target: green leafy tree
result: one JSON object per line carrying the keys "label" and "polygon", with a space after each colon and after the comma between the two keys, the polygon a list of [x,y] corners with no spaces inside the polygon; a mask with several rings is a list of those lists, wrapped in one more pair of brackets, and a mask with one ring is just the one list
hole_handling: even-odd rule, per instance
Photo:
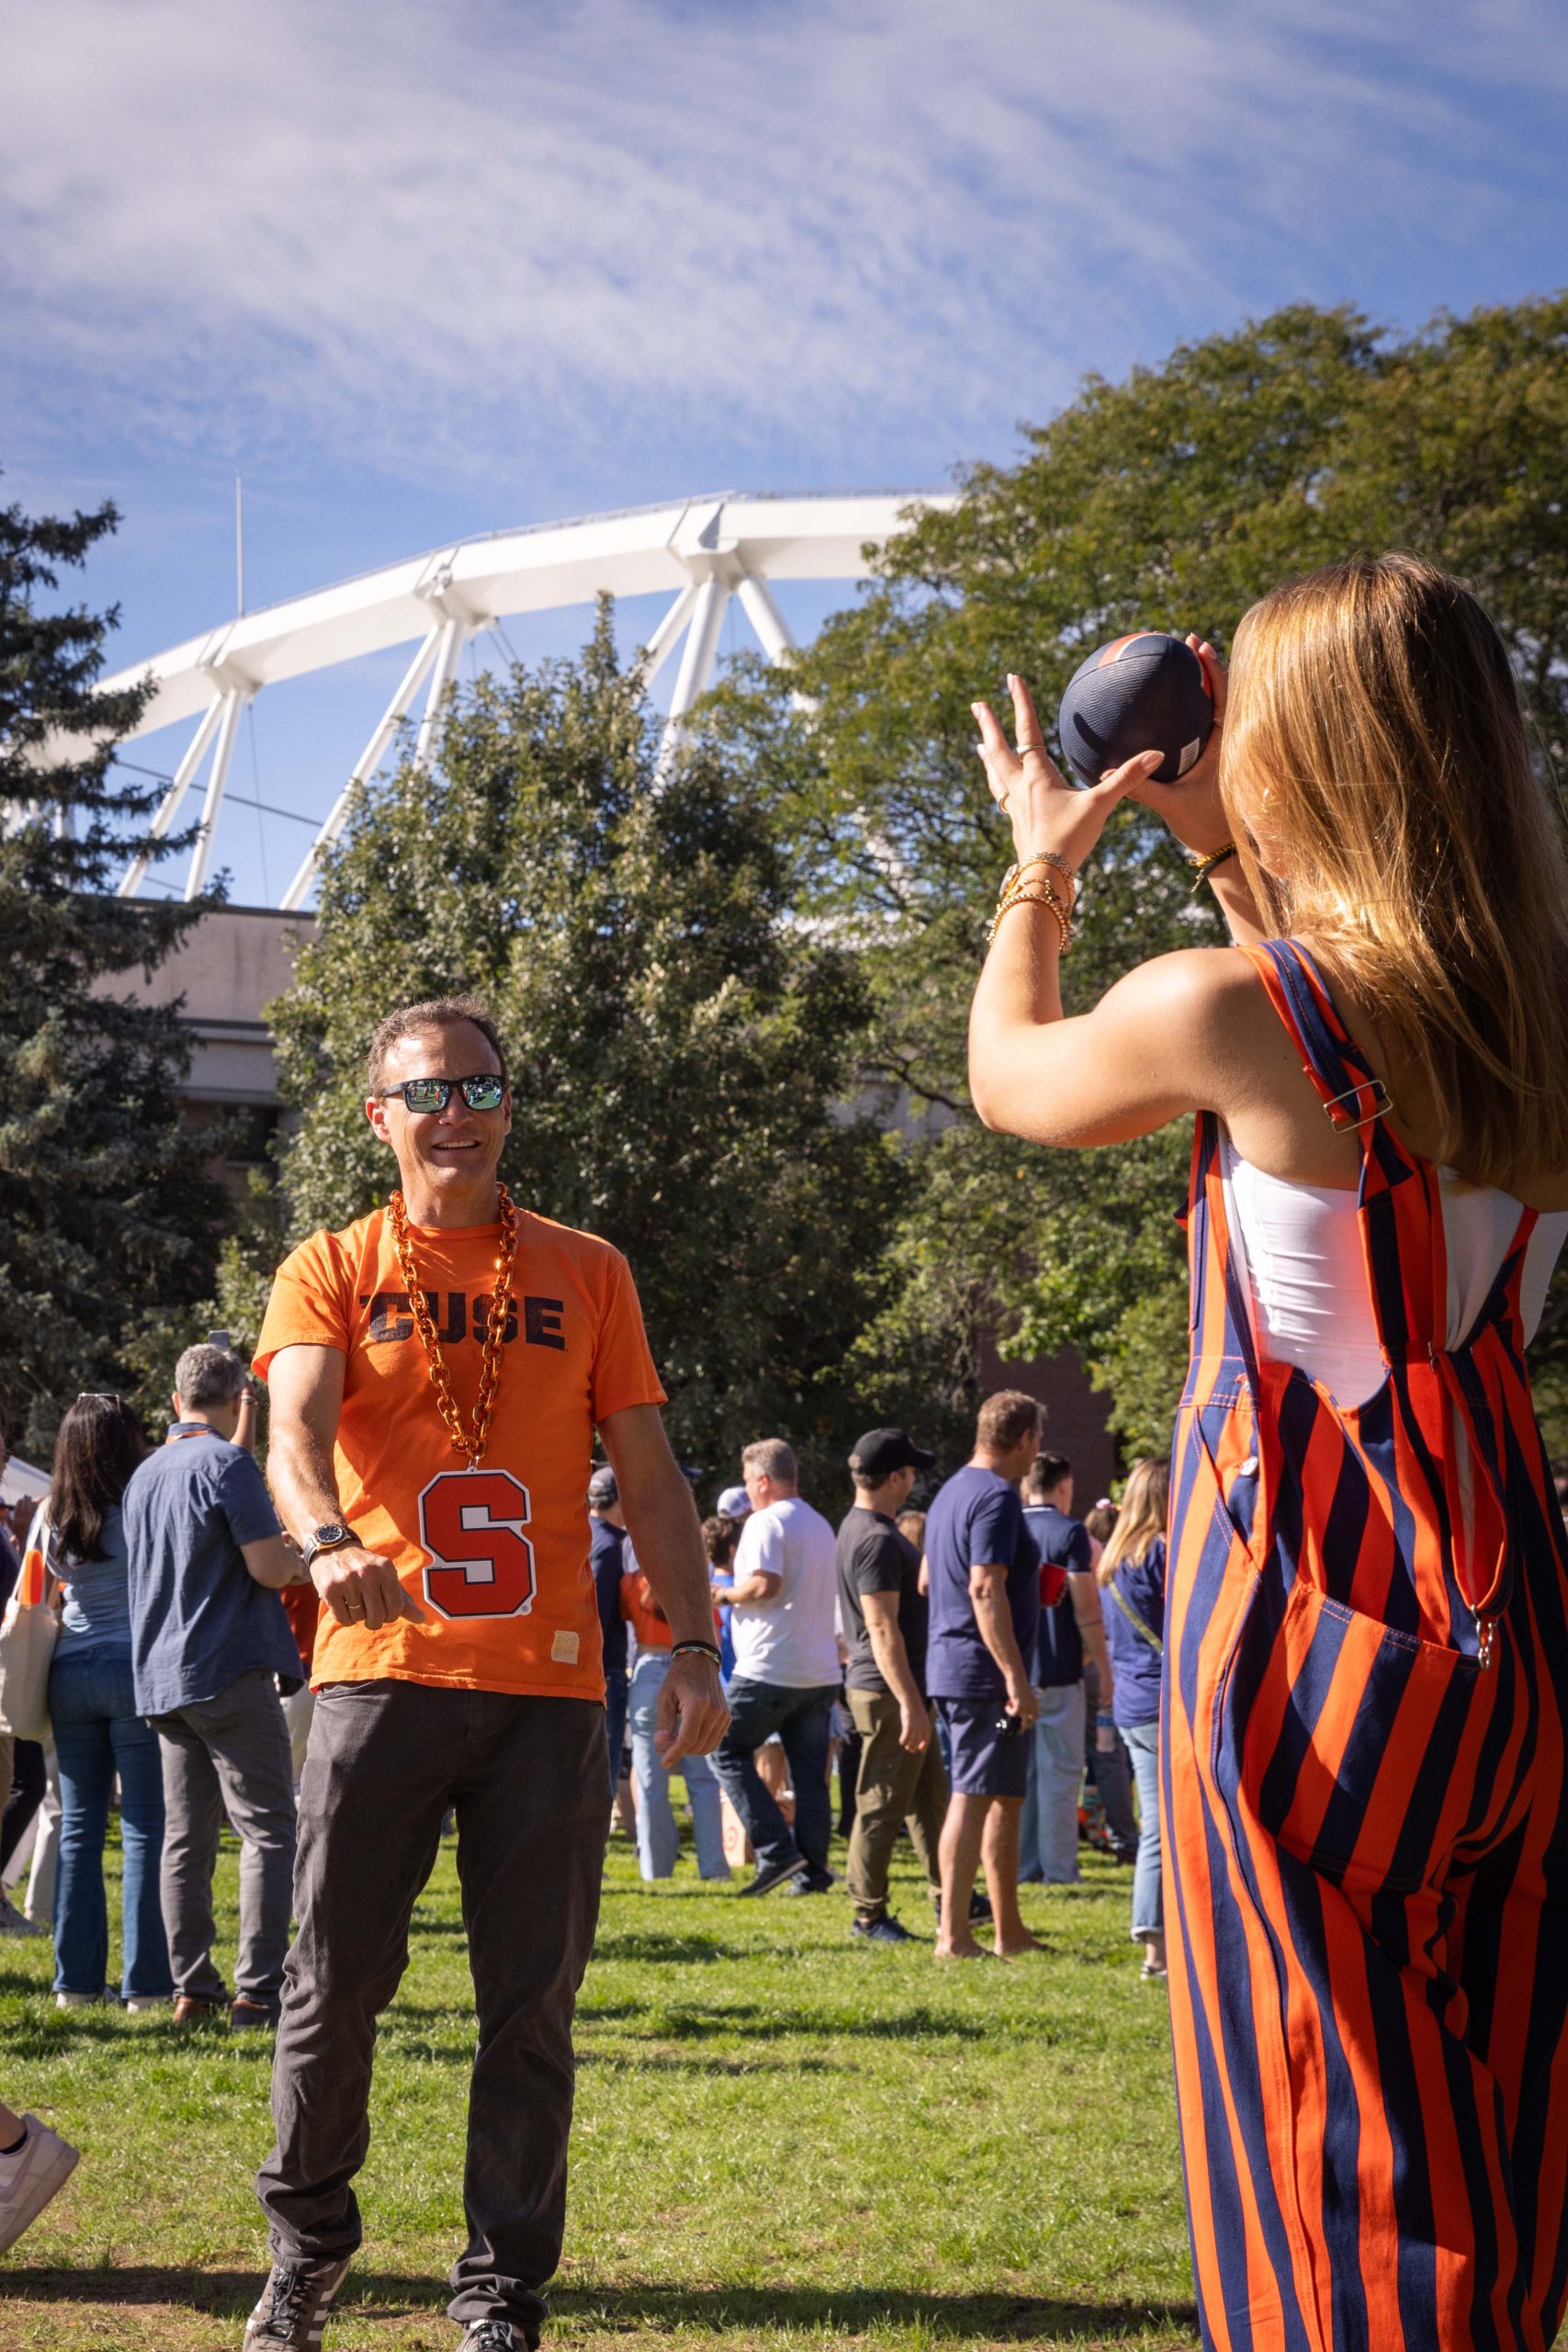
{"label": "green leafy tree", "polygon": [[[967,470],[955,511],[930,514],[886,550],[873,588],[786,672],[754,668],[711,702],[713,739],[750,771],[757,798],[800,845],[814,909],[853,931],[877,1008],[864,1062],[869,1077],[899,1087],[920,1148],[912,1157],[919,1185],[894,1249],[899,1285],[862,1351],[877,1362],[899,1358],[922,1335],[935,1387],[954,1401],[972,1385],[977,1330],[989,1325],[1011,1352],[1045,1352],[1074,1340],[1111,1392],[1113,1425],[1133,1452],[1164,1448],[1187,1343],[1179,1208],[1190,1141],[1185,1125],[1112,1151],[1043,1152],[982,1131],[968,1110],[964,1074],[964,1023],[988,910],[1010,850],[976,757],[971,700],[1000,697],[1009,670],[1030,678],[1048,724],[1068,677],[1092,646],[1138,628],[1197,628],[1224,650],[1246,606],[1285,576],[1363,550],[1404,545],[1472,579],[1508,637],[1547,759],[1559,754],[1568,730],[1568,532],[1561,454],[1568,439],[1568,297],[1438,322],[1404,343],[1376,333],[1354,312],[1294,307],[1235,334],[1188,345],[1115,385],[1095,379],[1050,424],[1026,433],[1019,462]],[[1126,804],[1085,877],[1076,944],[1063,972],[1067,1010],[1087,1006],[1133,964],[1170,948],[1224,937],[1207,894],[1193,899],[1180,854],[1152,814]]]}
{"label": "green leafy tree", "polygon": [[108,695],[97,689],[106,638],[118,617],[55,601],[60,569],[79,566],[118,517],[110,505],[67,518],[29,517],[15,505],[0,513],[0,1062],[7,1075],[0,1119],[0,1396],[17,1448],[47,1455],[61,1411],[79,1389],[133,1385],[131,1350],[147,1327],[208,1290],[225,1201],[183,1120],[179,1084],[189,1059],[176,1009],[132,1002],[126,976],[150,975],[209,904],[142,904],[111,895],[118,866],[142,846],[153,796],[113,763],[115,748],[145,707],[142,688]]}
{"label": "green leafy tree", "polygon": [[656,781],[654,736],[637,673],[617,669],[606,608],[581,662],[483,679],[453,701],[433,775],[406,766],[363,796],[323,877],[319,936],[299,957],[296,986],[274,1007],[284,1091],[301,1114],[282,1170],[294,1229],[342,1226],[387,1195],[393,1170],[363,1119],[365,1046],[378,1019],[395,1004],[461,988],[487,998],[507,1043],[516,1107],[502,1172],[521,1204],[604,1236],[629,1255],[671,1403],[671,1435],[685,1456],[730,1471],[739,1444],[763,1432],[788,1435],[818,1474],[841,1478],[842,1453],[865,1419],[845,1373],[857,1338],[884,1304],[886,1240],[904,1206],[904,1159],[870,1111],[846,1112],[871,1004],[858,960],[842,944],[795,921],[797,874],[783,842],[711,747],[697,746]]}

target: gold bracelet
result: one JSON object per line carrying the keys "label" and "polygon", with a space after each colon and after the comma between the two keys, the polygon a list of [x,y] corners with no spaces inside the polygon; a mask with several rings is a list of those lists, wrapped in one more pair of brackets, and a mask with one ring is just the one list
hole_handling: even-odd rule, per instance
{"label": "gold bracelet", "polygon": [[987,933],[987,946],[993,942],[1001,919],[1013,907],[1021,903],[1039,904],[1049,907],[1056,922],[1060,937],[1059,953],[1065,956],[1070,949],[1071,930],[1068,911],[1048,884],[1038,888],[1016,888],[1000,899]]}
{"label": "gold bracelet", "polygon": [[1066,860],[1055,852],[1044,850],[1028,855],[1010,865],[1004,876],[999,893],[1004,896],[1011,884],[1030,866],[1043,864],[1055,867],[1061,875],[1077,899],[1077,874]]}

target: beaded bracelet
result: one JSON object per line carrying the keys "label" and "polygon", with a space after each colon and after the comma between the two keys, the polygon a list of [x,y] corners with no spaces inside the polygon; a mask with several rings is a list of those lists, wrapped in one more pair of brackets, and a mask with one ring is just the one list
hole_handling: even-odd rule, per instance
{"label": "beaded bracelet", "polygon": [[701,1638],[683,1640],[673,1644],[669,1651],[671,1660],[683,1655],[695,1654],[707,1657],[716,1666],[722,1667],[722,1652],[716,1645]]}
{"label": "beaded bracelet", "polygon": [[987,946],[993,940],[1002,917],[1013,907],[1021,903],[1042,904],[1049,907],[1055,919],[1059,933],[1059,953],[1065,957],[1072,945],[1069,913],[1049,885],[1043,885],[1036,888],[1015,887],[1012,891],[1000,899],[987,934]]}
{"label": "beaded bracelet", "polygon": [[1075,870],[1065,858],[1054,852],[1043,850],[1030,854],[1011,865],[1003,876],[999,895],[1005,897],[1010,888],[1020,876],[1031,866],[1043,864],[1053,867],[1061,874],[1077,900],[1077,876]]}

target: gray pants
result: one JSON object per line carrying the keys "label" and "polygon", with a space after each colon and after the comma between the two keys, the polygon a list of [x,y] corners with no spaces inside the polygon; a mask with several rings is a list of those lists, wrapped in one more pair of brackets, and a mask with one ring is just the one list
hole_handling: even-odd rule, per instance
{"label": "gray pants", "polygon": [[229,1996],[210,1952],[215,1932],[211,1891],[224,1810],[243,1844],[240,1871],[240,1938],[234,1981],[236,1996],[274,2007],[278,2000],[288,1942],[295,1842],[295,1812],[288,1738],[275,1678],[258,1668],[243,1674],[215,1697],[151,1719],[161,1741],[165,1812],[160,1897],[176,1994],[224,2003]]}
{"label": "gray pants", "polygon": [[558,2265],[575,2075],[570,2030],[576,1995],[594,1940],[609,1811],[603,1709],[586,1701],[470,1691],[390,1681],[330,1685],[319,1691],[301,1785],[296,1941],[288,1961],[272,2086],[276,2143],[257,2178],[275,2259],[310,2259],[352,2253],[363,2235],[352,2181],[366,2158],[375,2025],[407,1968],[410,1915],[435,1861],[444,1815],[456,1811],[458,1871],[479,2031],[470,2086],[464,2196],[469,2242],[451,2272],[454,2321],[502,2316],[535,2343],[547,2308],[541,2290]]}

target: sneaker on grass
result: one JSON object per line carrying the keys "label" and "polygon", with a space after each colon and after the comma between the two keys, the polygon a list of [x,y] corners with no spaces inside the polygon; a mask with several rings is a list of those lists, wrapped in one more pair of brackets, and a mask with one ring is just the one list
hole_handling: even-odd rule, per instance
{"label": "sneaker on grass", "polygon": [[326,2315],[350,2267],[352,2256],[296,2262],[276,2262],[248,2323],[243,2343],[243,2352],[319,2352]]}
{"label": "sneaker on grass", "polygon": [[537,2338],[525,2335],[521,2328],[501,2317],[494,2316],[468,2324],[456,2352],[536,2352]]}
{"label": "sneaker on grass", "polygon": [[797,1853],[781,1861],[759,1864],[752,1880],[737,1889],[738,1897],[761,1896],[806,1870],[805,1859]]}
{"label": "sneaker on grass", "polygon": [[51,1931],[44,1924],[29,1919],[12,1904],[8,1896],[0,1890],[0,1937],[26,1939],[45,1936]]}
{"label": "sneaker on grass", "polygon": [[827,1894],[837,1882],[835,1873],[830,1871],[820,1871],[804,1865],[796,1871],[784,1889],[785,1895],[799,1896]]}
{"label": "sneaker on grass", "polygon": [[850,1931],[852,1939],[860,1942],[885,1944],[900,1944],[919,1940],[894,1916],[884,1914],[878,1917],[868,1920],[855,1919],[852,1924]]}
{"label": "sneaker on grass", "polygon": [[0,2153],[0,2253],[12,2246],[63,2185],[79,2160],[79,2152],[40,2121],[37,2116],[29,2112],[23,2118],[24,2136],[19,2149]]}

